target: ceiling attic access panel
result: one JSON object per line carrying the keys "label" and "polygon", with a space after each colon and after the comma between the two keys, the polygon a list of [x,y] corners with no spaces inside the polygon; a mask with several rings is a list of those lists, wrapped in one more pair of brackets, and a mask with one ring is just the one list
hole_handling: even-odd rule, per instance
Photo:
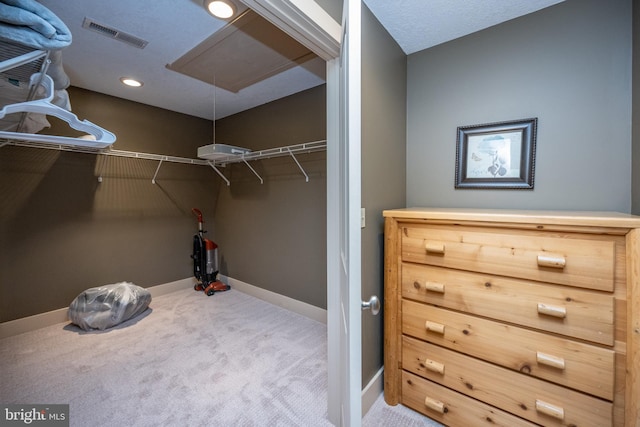
{"label": "ceiling attic access panel", "polygon": [[297,66],[303,66],[321,78],[325,79],[325,66],[323,61],[311,61],[318,56],[266,20],[251,10],[247,10],[230,23],[172,63],[167,65],[168,69],[178,72],[235,93],[246,87]]}

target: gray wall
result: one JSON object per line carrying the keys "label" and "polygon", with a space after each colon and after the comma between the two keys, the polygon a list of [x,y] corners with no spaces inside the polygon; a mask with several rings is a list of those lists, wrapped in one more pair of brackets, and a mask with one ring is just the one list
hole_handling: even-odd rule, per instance
{"label": "gray wall", "polygon": [[632,187],[632,213],[636,215],[640,215],[640,1],[636,0],[633,3],[633,79],[632,84],[633,88],[632,97],[633,102],[632,111],[632,140],[633,147],[632,160],[633,164]]}
{"label": "gray wall", "polygon": [[[198,206],[211,217],[218,185],[214,172],[209,167],[165,163],[159,172],[156,185],[150,183],[158,162],[43,149],[6,146],[0,149],[0,287],[0,322],[66,307],[79,293],[88,288],[121,281],[130,281],[142,287],[154,286],[192,276],[191,252],[192,236],[197,230],[196,220],[189,210]],[[82,119],[88,119],[114,132],[118,138],[113,148],[195,158],[197,147],[211,141],[212,122],[72,87],[70,93],[74,112]],[[66,123],[50,118],[54,126],[48,133],[59,135],[69,134],[70,128]],[[103,176],[103,183],[98,183],[97,176]]]}
{"label": "gray wall", "polygon": [[[384,266],[383,259],[384,251],[383,242],[384,224],[382,210],[405,207],[406,135],[406,55],[367,8],[363,5],[362,20],[362,160],[361,168],[362,178],[362,205],[366,210],[366,226],[362,231],[362,298],[367,299],[373,294],[383,299]],[[363,386],[367,384],[383,364],[382,356],[383,342],[383,313],[375,317],[365,312],[362,319],[362,372]]]}
{"label": "gray wall", "polygon": [[[408,71],[407,205],[453,207],[559,209],[612,210],[631,212],[631,0],[568,0],[560,4],[409,56]],[[539,117],[534,190],[454,190],[456,127],[525,118]]]}
{"label": "gray wall", "polygon": [[[221,272],[228,276],[318,307],[326,308],[326,151],[301,155],[296,156],[310,178],[308,183],[291,157],[260,160],[250,163],[264,179],[263,185],[244,163],[228,165],[223,172],[232,181],[230,186],[220,185],[215,208],[215,233],[211,237],[218,244],[222,261]],[[217,121],[215,130],[216,142],[260,150],[326,139],[326,91],[323,85]]]}

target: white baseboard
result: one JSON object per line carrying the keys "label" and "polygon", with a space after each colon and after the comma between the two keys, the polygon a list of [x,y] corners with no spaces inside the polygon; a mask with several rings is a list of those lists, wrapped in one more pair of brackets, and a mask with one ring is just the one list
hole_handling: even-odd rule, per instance
{"label": "white baseboard", "polygon": [[[315,320],[326,324],[326,310],[311,305],[243,282],[232,278],[221,276],[222,281],[228,283],[232,288]],[[0,324],[0,339],[58,324],[68,322],[68,307],[55,310],[1,323]],[[192,288],[198,282],[192,277],[147,288],[153,298],[187,288]]]}
{"label": "white baseboard", "polygon": [[24,333],[60,323],[68,322],[68,315],[67,317],[68,308],[63,308],[22,318],[6,322],[0,323],[0,339]]}
{"label": "white baseboard", "polygon": [[231,288],[250,295],[299,314],[325,324],[327,323],[327,310],[293,299],[289,297],[266,290],[230,277],[221,276],[221,280],[231,286]]}
{"label": "white baseboard", "polygon": [[197,282],[196,278],[190,277],[192,278],[181,279],[176,281],[154,286],[147,288],[153,298],[170,293],[182,290],[186,288],[192,289]]}
{"label": "white baseboard", "polygon": [[381,367],[379,370],[370,381],[362,390],[362,416],[364,417],[369,410],[373,405],[379,396],[383,391],[384,381],[383,372],[385,367]]}
{"label": "white baseboard", "polygon": [[[68,307],[30,316],[6,322],[0,323],[0,339],[39,329],[61,323],[65,323],[69,321],[68,316]],[[152,298],[160,296],[186,288],[192,288],[195,283],[195,278],[188,278],[147,288],[151,294]]]}

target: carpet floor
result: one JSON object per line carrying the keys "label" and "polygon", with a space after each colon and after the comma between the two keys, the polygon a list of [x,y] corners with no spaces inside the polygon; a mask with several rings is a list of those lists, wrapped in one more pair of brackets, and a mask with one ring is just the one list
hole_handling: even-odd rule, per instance
{"label": "carpet floor", "polygon": [[[191,289],[155,297],[146,313],[109,330],[86,332],[71,324],[60,324],[0,340],[0,402],[7,404],[70,404],[70,426],[332,426],[327,417],[327,340],[326,325],[234,290],[208,297]],[[380,396],[363,420],[363,426],[436,426],[440,425],[400,405],[390,408]]]}

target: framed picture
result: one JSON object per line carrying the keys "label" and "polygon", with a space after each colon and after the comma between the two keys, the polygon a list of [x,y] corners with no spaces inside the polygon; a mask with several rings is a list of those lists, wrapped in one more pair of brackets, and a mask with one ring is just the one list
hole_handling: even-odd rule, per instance
{"label": "framed picture", "polygon": [[457,127],[457,134],[455,188],[506,189],[534,189],[534,176],[537,118],[523,120]]}

